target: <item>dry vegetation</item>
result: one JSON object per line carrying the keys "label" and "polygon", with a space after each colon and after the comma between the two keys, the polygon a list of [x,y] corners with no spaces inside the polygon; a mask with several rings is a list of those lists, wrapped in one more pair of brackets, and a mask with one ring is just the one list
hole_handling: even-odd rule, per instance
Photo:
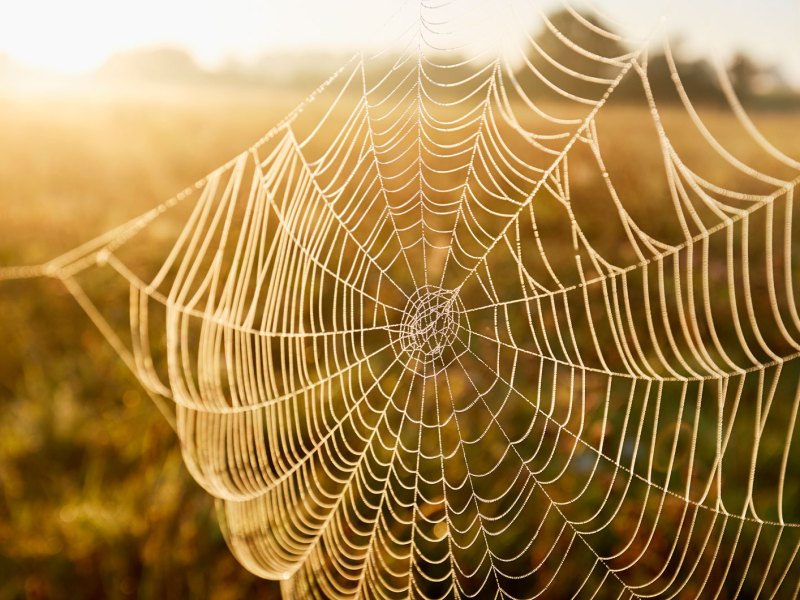
{"label": "dry vegetation", "polygon": [[[193,482],[183,466],[175,437],[125,368],[67,294],[53,281],[26,281],[0,284],[0,407],[0,598],[98,597],[271,597],[275,588],[245,572],[230,555],[218,531],[211,498]],[[254,141],[300,98],[256,90],[242,91],[197,89],[133,94],[89,92],[0,97],[0,264],[21,264],[41,262],[157,204]],[[645,216],[654,197],[662,193],[658,148],[648,144],[629,123],[646,121],[647,111],[622,104],[608,107],[600,128],[610,169],[619,171],[617,182],[634,216]],[[756,116],[759,126],[789,155],[800,157],[800,114],[766,113]],[[710,154],[676,107],[666,114],[676,145],[698,163]],[[732,116],[707,109],[710,124],[742,158],[760,166],[756,147],[738,144]]]}
{"label": "dry vegetation", "polygon": [[[2,349],[0,359],[0,505],[0,598],[275,597],[275,586],[249,575],[231,556],[219,532],[212,499],[195,484],[183,466],[175,436],[133,378],[61,286],[46,280],[3,284],[0,291]],[[76,92],[66,95],[7,96],[0,98],[0,128],[3,140],[0,164],[0,255],[3,264],[43,261],[150,208],[247,146],[285,113],[298,98],[263,92],[161,91],[131,95]]]}

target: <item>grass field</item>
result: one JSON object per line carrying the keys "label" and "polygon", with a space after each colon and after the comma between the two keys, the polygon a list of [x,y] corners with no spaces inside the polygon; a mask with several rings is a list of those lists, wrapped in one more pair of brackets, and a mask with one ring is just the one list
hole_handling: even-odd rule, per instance
{"label": "grass field", "polygon": [[[276,585],[258,580],[236,564],[219,533],[211,498],[194,483],[184,467],[174,435],[131,375],[67,293],[56,282],[35,280],[0,283],[0,501],[0,599],[20,598],[276,597]],[[0,93],[0,265],[41,263],[158,204],[252,143],[302,98],[300,92],[205,88],[192,90],[84,91],[26,94]],[[629,207],[632,214],[646,219],[653,197],[664,193],[654,174],[662,167],[657,148],[639,141],[633,124],[649,118],[644,107],[608,106],[606,119],[599,123],[610,165],[624,175],[616,181],[627,198],[641,199]],[[800,157],[800,114],[764,113],[754,117],[766,135],[790,156]],[[759,148],[744,141],[732,115],[710,108],[705,113],[714,132],[745,161],[766,169]],[[675,107],[665,112],[675,144],[690,163],[701,164],[709,155],[682,111]],[[739,176],[720,170],[720,178],[735,185]],[[601,243],[612,250],[617,242],[612,236]]]}
{"label": "grass field", "polygon": [[[130,374],[64,290],[52,281],[12,282],[0,288],[2,346],[0,372],[0,440],[0,598],[275,597],[275,584],[258,580],[235,563],[218,531],[212,499],[195,484],[184,468],[174,434]],[[300,98],[267,92],[159,90],[145,93],[113,95],[82,91],[68,94],[0,97],[0,128],[3,139],[0,172],[0,254],[3,264],[44,261],[154,206],[251,144]]]}

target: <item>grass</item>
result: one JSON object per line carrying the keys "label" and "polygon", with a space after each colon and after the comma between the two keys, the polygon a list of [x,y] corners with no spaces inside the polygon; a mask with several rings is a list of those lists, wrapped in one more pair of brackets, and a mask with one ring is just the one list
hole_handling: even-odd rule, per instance
{"label": "grass", "polygon": [[[196,485],[183,467],[174,435],[122,364],[61,286],[48,280],[0,283],[0,403],[4,413],[0,423],[0,600],[15,598],[275,597],[276,586],[251,576],[233,560],[218,531],[211,498]],[[290,93],[198,89],[107,93],[102,91],[0,96],[0,264],[33,264],[45,261],[159,203],[252,143],[301,98]],[[645,127],[650,114],[640,108],[612,104],[598,124],[611,170],[632,215],[645,220],[664,188],[659,152],[632,123]],[[719,175],[719,183],[741,184],[742,176],[724,168],[701,143],[683,111],[672,107],[663,114],[673,140],[687,162]],[[762,151],[744,141],[731,115],[709,108],[704,114],[714,132],[744,160],[767,170]],[[766,112],[757,116],[758,126],[788,154],[800,157],[800,116]],[[598,245],[614,254],[620,235],[597,226]],[[581,190],[580,164],[573,166],[577,194],[591,194],[595,184],[587,174]]]}
{"label": "grass", "polygon": [[[45,280],[0,285],[0,309],[4,341],[0,355],[0,404],[4,411],[0,429],[0,598],[276,597],[276,585],[253,577],[233,560],[218,530],[212,499],[195,484],[183,466],[175,436],[128,371],[60,285]],[[3,264],[42,262],[152,207],[248,146],[299,99],[271,93],[157,90],[149,93],[111,95],[87,91],[57,96],[7,96],[0,98],[0,128],[3,138],[0,172],[0,256]]]}

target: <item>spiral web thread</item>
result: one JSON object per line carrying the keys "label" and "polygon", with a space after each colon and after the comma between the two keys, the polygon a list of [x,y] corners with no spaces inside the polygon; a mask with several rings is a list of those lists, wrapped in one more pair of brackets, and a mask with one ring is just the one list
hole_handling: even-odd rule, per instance
{"label": "spiral web thread", "polygon": [[[41,267],[5,268],[2,279],[49,276],[61,279],[174,424],[192,477],[217,499],[225,538],[241,564],[262,577],[285,580],[285,595],[301,597],[563,597],[790,596],[798,594],[800,540],[797,420],[800,323],[795,299],[794,190],[800,178],[800,163],[781,153],[760,133],[739,102],[723,68],[717,73],[729,108],[768,167],[750,167],[713,134],[685,90],[668,45],[663,46],[679,108],[662,109],[650,84],[648,42],[630,42],[567,4],[558,23],[536,10],[543,34],[524,37],[515,54],[494,46],[459,55],[457,40],[494,26],[499,4],[459,12],[468,23],[454,23],[451,3],[421,1],[400,56],[354,57],[258,143],[163,205]],[[661,162],[613,169],[601,133],[600,119],[622,84],[635,81],[646,120],[630,128],[630,139],[649,138]],[[111,325],[78,278],[110,272],[130,283],[130,334]],[[182,226],[154,270],[124,256],[127,250],[144,247],[155,221],[188,206]],[[664,114],[672,110],[689,119],[692,139],[720,164],[708,175],[673,143]],[[649,198],[633,198],[615,182],[631,169],[645,170],[663,186]],[[599,54],[586,40],[621,50],[616,56]],[[577,57],[571,67],[546,49]],[[735,186],[714,183],[719,171]]]}

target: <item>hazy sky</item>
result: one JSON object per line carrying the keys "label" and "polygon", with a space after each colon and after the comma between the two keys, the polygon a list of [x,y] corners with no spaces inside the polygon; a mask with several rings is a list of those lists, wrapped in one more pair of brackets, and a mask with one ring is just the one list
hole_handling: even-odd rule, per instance
{"label": "hazy sky", "polygon": [[[145,46],[170,45],[186,47],[208,66],[232,57],[247,59],[268,51],[309,48],[358,49],[377,46],[392,38],[392,28],[401,29],[408,24],[408,15],[417,11],[417,0],[19,0],[0,0],[0,54],[7,54],[22,63],[65,72],[82,72],[100,65],[111,53]],[[573,6],[592,4],[629,31],[644,36],[665,15],[667,30],[688,39],[691,47],[713,46],[725,54],[737,46],[768,62],[781,64],[795,82],[800,82],[800,0],[574,0]],[[546,12],[562,0],[502,0],[518,4],[537,3]],[[476,0],[456,0],[456,6],[463,12],[472,10]],[[483,5],[491,7],[501,0],[486,0]]]}

